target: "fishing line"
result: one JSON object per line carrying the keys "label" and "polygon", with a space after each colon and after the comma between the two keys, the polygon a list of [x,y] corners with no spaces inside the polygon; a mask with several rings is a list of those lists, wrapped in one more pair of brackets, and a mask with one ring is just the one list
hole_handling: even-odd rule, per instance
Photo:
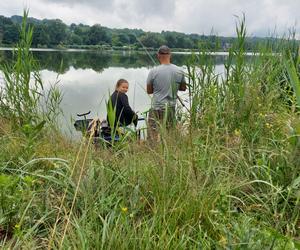
{"label": "fishing line", "polygon": [[155,60],[148,51],[147,49],[135,34],[134,35],[136,39],[140,44],[142,46],[146,53],[149,57],[154,65],[155,65],[156,67],[157,63]]}

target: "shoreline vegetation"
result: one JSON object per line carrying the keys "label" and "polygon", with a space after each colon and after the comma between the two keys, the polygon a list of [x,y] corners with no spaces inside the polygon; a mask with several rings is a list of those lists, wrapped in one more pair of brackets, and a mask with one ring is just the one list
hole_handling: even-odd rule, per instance
{"label": "shoreline vegetation", "polygon": [[300,59],[298,43],[283,38],[276,48],[265,42],[256,48],[257,56],[247,60],[245,47],[246,29],[244,17],[236,24],[237,39],[231,48],[224,64],[225,75],[217,75],[209,50],[201,50],[191,55],[187,64],[188,96],[190,105],[189,112],[177,111],[180,119],[177,128],[171,131],[160,130],[160,143],[150,145],[147,141],[138,142],[127,133],[119,142],[108,147],[94,147],[91,137],[83,137],[80,142],[71,141],[60,134],[56,120],[60,112],[59,106],[62,97],[55,85],[45,94],[36,62],[30,50],[34,31],[26,23],[28,13],[24,12],[22,27],[12,62],[0,64],[3,75],[3,87],[0,94],[0,247],[4,249],[238,249],[300,249]]}
{"label": "shoreline vegetation", "polygon": [[[149,47],[141,48],[134,46],[124,46],[90,45],[83,45],[81,46],[68,46],[46,47],[31,47],[30,50],[33,51],[66,51],[75,52],[88,51],[119,52],[140,52],[145,53],[145,49],[151,53],[156,53],[158,48]],[[172,53],[179,54],[186,54],[197,53],[199,52],[199,48],[172,48]],[[228,55],[230,50],[229,49],[225,50],[210,50],[206,52],[212,55]],[[14,50],[15,46],[0,45],[0,50]],[[244,53],[247,55],[253,55],[258,48],[252,47],[253,51],[249,50]],[[293,41],[288,40],[287,42],[296,43],[300,46],[300,41],[296,40],[291,40]],[[278,41],[283,42],[279,38]],[[275,51],[271,53],[279,53]]]}
{"label": "shoreline vegetation", "polygon": [[[105,27],[100,24],[96,24],[91,26],[82,24],[75,24],[67,25],[59,19],[46,19],[40,20],[29,16],[26,22],[34,28],[31,46],[35,48],[48,49],[77,49],[98,50],[102,51],[111,50],[135,51],[144,50],[144,46],[150,51],[156,51],[161,44],[167,44],[174,51],[193,51],[197,52],[199,48],[217,52],[228,52],[237,41],[239,37],[225,37],[214,34],[205,35],[195,34],[187,34],[173,31],[151,32],[146,32],[140,29],[117,29]],[[15,15],[10,17],[0,16],[0,46],[5,47],[13,47],[19,41],[19,32],[23,17]],[[275,33],[267,37],[245,37],[244,45],[245,51],[250,52],[255,50],[259,44],[266,43],[275,49],[280,42],[284,39],[279,37]],[[294,40],[295,31],[291,28],[288,33],[288,40]]]}
{"label": "shoreline vegetation", "polygon": [[[120,47],[116,46],[100,46],[102,45],[96,46],[92,46],[87,45],[83,46],[67,46],[65,47],[63,46],[51,48],[39,47],[31,47],[30,50],[35,51],[119,51],[123,52],[124,51],[141,52],[145,52],[145,49],[143,48],[130,47],[124,46]],[[177,53],[185,53],[198,52],[198,50],[194,49],[176,49],[176,48],[172,50],[172,52]],[[0,50],[12,50],[16,48],[14,46],[8,47],[10,46],[0,46]],[[157,48],[145,48],[150,52],[157,52]],[[224,53],[222,52],[214,52],[217,53]]]}
{"label": "shoreline vegetation", "polygon": [[[95,49],[90,49],[60,48],[30,48],[29,51],[33,51],[44,52],[42,51],[49,52],[53,51],[58,52],[83,52],[88,51],[86,52],[92,51],[113,52],[124,52],[141,53],[146,54],[145,49],[126,49],[119,47],[121,48],[113,48],[99,49],[101,50]],[[199,51],[200,50],[192,49],[180,49],[176,50],[172,50],[172,54],[184,54],[188,55],[189,54],[198,53]],[[209,51],[211,52],[206,52],[210,55],[216,55],[225,56],[229,55],[229,51]],[[16,49],[15,47],[0,47],[0,51],[12,51]],[[154,54],[158,51],[157,50],[152,48],[146,48],[148,53],[149,52]],[[256,55],[256,53],[254,52],[245,52],[245,55],[248,56]],[[275,53],[275,52],[271,54],[270,55],[276,54]]]}
{"label": "shoreline vegetation", "polygon": [[[29,51],[41,51],[39,52],[48,51],[55,51],[59,52],[60,51],[65,52],[63,51],[70,52],[75,52],[92,51],[94,50],[92,49],[75,49],[65,48],[61,49],[55,48],[30,48]],[[145,54],[145,49],[138,49],[140,50],[130,49],[130,50],[119,48],[113,48],[109,49],[101,50],[99,51],[110,52],[134,52],[132,53],[139,52]],[[178,50],[172,51],[172,54],[184,54],[188,55],[189,54],[197,53],[200,51],[198,50],[194,50],[186,49],[184,50]],[[211,51],[210,50],[209,55],[215,56],[213,55],[221,56],[225,56],[229,55],[229,51]],[[0,47],[0,51],[12,51],[16,49],[15,47]],[[245,52],[245,55],[248,56],[256,55],[256,52]],[[151,53],[156,53],[157,51],[158,50],[152,49],[148,50],[148,48],[147,47],[147,51]],[[274,55],[275,53],[275,52],[271,54],[269,55]],[[98,51],[99,50],[95,50],[93,51]]]}

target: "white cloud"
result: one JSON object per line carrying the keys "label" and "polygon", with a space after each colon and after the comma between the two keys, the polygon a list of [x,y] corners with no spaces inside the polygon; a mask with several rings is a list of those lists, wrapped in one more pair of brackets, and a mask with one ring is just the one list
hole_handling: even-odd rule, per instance
{"label": "white cloud", "polygon": [[273,32],[276,27],[277,34],[282,34],[299,22],[299,17],[298,12],[300,8],[300,1],[292,0],[253,0],[249,1],[243,0],[164,0],[129,0],[84,0],[12,0],[8,1],[1,1],[0,6],[0,14],[8,16],[17,14],[21,16],[24,6],[30,7],[30,16],[38,18],[57,18],[61,19],[68,24],[73,23],[83,23],[91,25],[98,23],[104,26],[110,27],[131,28],[141,28],[148,31],[152,31],[171,30],[188,33],[210,34],[212,28],[217,35],[229,36],[234,35],[236,18],[235,15],[241,16],[245,13],[248,33],[250,35],[266,36]]}

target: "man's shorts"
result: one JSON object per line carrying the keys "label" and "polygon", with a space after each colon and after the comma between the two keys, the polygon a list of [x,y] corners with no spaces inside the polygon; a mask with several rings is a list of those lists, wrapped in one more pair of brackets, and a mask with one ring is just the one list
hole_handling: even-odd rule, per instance
{"label": "man's shorts", "polygon": [[158,110],[152,109],[149,111],[148,120],[148,137],[149,139],[153,139],[157,137],[160,128],[164,128],[169,129],[173,127],[175,127],[176,123],[175,111],[175,107],[169,107],[165,109],[160,109]]}

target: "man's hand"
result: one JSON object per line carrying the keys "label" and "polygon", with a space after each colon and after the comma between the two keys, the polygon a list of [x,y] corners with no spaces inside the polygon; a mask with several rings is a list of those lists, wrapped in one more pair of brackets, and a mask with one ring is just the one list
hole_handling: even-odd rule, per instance
{"label": "man's hand", "polygon": [[153,85],[150,83],[148,83],[147,86],[147,94],[153,94]]}
{"label": "man's hand", "polygon": [[181,91],[185,91],[186,89],[186,83],[180,83],[179,88],[178,90]]}

